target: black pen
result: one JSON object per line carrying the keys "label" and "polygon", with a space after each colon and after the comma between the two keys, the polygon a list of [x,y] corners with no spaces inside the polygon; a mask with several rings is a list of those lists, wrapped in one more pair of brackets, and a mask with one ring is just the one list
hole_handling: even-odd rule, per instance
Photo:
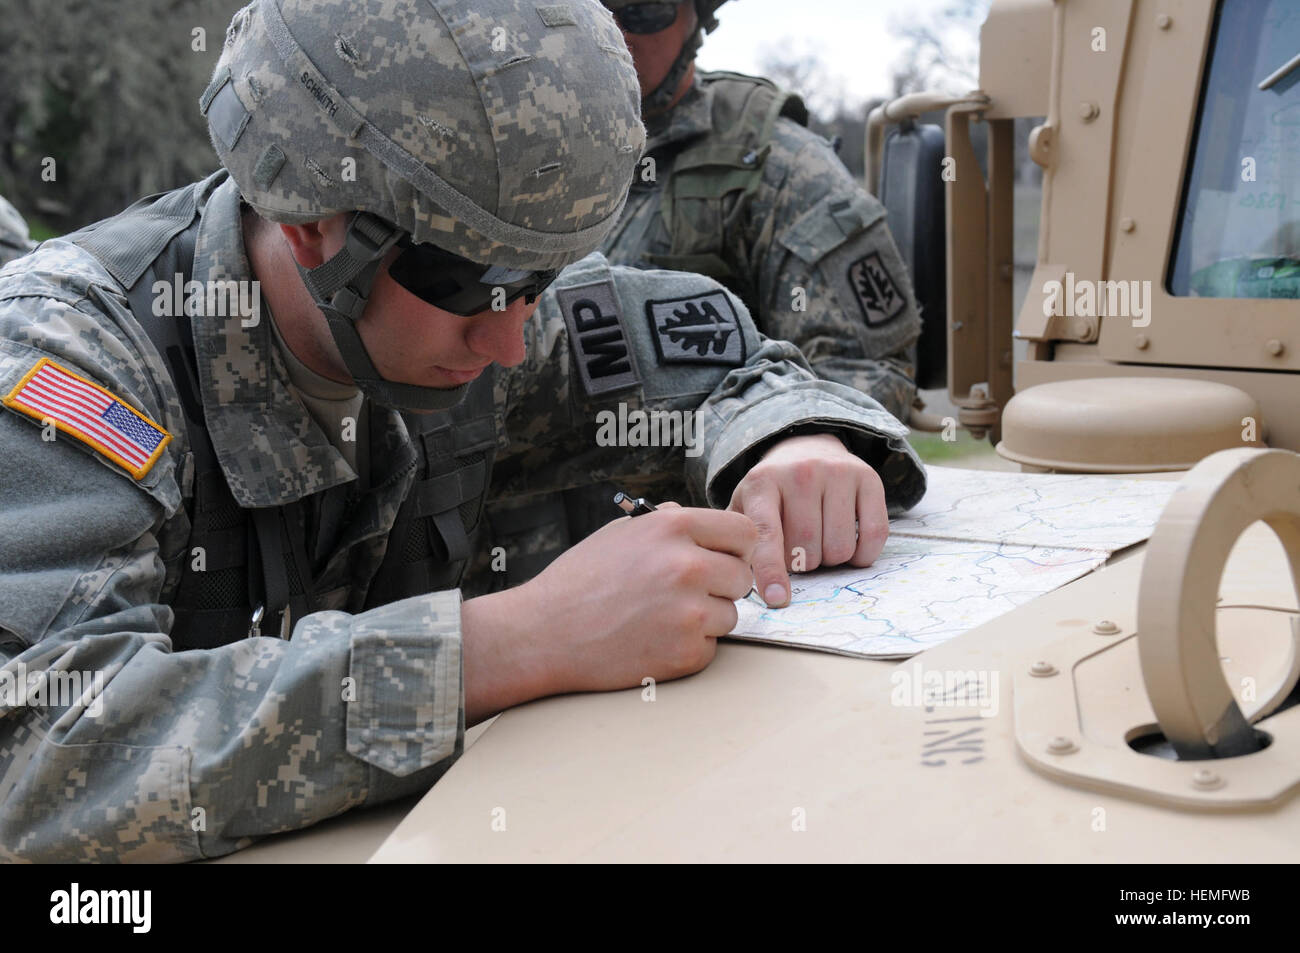
{"label": "black pen", "polygon": [[[656,511],[657,507],[642,498],[633,499],[627,493],[619,491],[614,495],[613,502],[628,515],[633,517]],[[757,593],[757,588],[755,583],[744,598]]]}
{"label": "black pen", "polygon": [[634,499],[624,492],[619,491],[613,496],[613,503],[630,516],[634,517],[655,511],[657,507],[642,498]]}

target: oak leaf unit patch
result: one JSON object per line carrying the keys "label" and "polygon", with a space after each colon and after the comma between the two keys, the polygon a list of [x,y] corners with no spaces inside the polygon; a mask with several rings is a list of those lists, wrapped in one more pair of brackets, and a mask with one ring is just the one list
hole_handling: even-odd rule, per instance
{"label": "oak leaf unit patch", "polygon": [[720,290],[685,298],[647,302],[646,307],[660,360],[662,364],[687,363],[741,366],[746,358],[743,331],[737,314],[727,294]]}
{"label": "oak leaf unit patch", "polygon": [[883,265],[879,253],[873,252],[849,266],[848,279],[868,324],[874,326],[883,324],[898,316],[906,308],[906,301],[887,269]]}

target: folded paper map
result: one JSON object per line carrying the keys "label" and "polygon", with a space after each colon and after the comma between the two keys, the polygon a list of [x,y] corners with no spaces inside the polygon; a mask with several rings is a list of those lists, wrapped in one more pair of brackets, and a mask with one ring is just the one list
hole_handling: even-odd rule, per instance
{"label": "folded paper map", "polygon": [[868,568],[840,568],[793,575],[791,605],[771,610],[754,594],[737,602],[739,621],[731,637],[799,646],[842,654],[874,658],[906,658],[954,637],[1081,576],[1104,563],[1112,553],[1147,539],[1177,482],[1050,474],[1029,474],[930,467],[926,497],[906,515],[891,522],[891,535],[877,561]]}

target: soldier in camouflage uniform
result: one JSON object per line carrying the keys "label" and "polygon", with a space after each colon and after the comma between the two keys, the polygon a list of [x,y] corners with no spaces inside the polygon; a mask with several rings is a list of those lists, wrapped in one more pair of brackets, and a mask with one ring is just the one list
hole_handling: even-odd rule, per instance
{"label": "soldier in camouflage uniform", "polygon": [[[708,277],[614,267],[592,252],[617,220],[642,142],[635,73],[611,16],[591,0],[546,4],[499,0],[257,0],[234,17],[214,77],[200,101],[223,169],[199,183],[143,200],[117,216],[43,245],[0,279],[0,858],[34,860],[179,860],[215,856],[348,810],[427,789],[462,752],[465,727],[520,702],[554,693],[621,688],[702,669],[751,584],[785,586],[781,533],[827,562],[870,563],[887,535],[886,507],[908,507],[924,492],[924,474],[896,421],[868,396],[816,379],[793,346],[760,338],[740,301]],[[527,491],[533,470],[567,486],[584,473],[612,478],[679,472],[715,509],[671,509],[613,523],[523,587],[463,602],[458,589],[496,455],[510,461],[501,481],[514,492]],[[610,448],[593,439],[595,417],[616,400],[677,415],[698,410],[707,452],[691,458],[680,447]],[[660,294],[718,313],[704,363],[660,350],[671,333],[640,318]]]}
{"label": "soldier in camouflage uniform", "polygon": [[30,240],[27,225],[18,211],[4,198],[0,195],[0,267],[31,250],[34,245]]}
{"label": "soldier in camouflage uniform", "polygon": [[[703,32],[717,26],[713,13],[726,0],[601,0],[616,15],[637,65],[649,142],[621,220],[601,247],[611,262],[642,268],[668,268],[702,273],[718,279],[743,300],[762,333],[797,344],[819,377],[854,387],[873,397],[904,422],[915,396],[914,351],[921,326],[908,275],[886,226],[884,208],[856,183],[825,140],[804,127],[809,115],[797,97],[783,93],[766,80],[732,73],[695,73],[694,60]],[[470,586],[478,592],[522,581],[548,564],[556,555],[609,520],[607,484],[537,499],[494,494],[487,511],[494,541],[513,556],[510,572],[492,577],[483,561],[472,570]],[[688,499],[681,479],[638,482],[637,491],[665,499]]]}

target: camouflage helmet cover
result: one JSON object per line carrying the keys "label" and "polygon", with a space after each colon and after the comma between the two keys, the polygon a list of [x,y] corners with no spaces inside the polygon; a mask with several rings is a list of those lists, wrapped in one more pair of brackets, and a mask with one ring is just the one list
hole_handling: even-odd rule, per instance
{"label": "camouflage helmet cover", "polygon": [[233,18],[212,82],[201,100],[215,150],[247,202],[265,219],[295,225],[350,211],[368,211],[425,242],[472,260],[510,268],[537,270],[561,268],[595,250],[619,218],[644,142],[636,72],[612,15],[593,0],[540,4],[531,0],[270,0],[254,0]]}

